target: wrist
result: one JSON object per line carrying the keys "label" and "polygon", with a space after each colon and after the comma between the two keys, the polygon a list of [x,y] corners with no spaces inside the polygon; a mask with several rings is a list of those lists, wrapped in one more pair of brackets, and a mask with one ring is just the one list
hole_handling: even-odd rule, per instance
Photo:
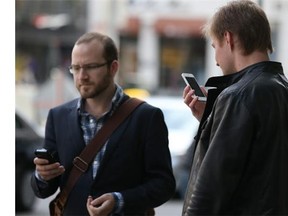
{"label": "wrist", "polygon": [[119,213],[121,212],[124,205],[124,202],[122,194],[118,192],[113,192],[112,194],[115,201],[115,205],[113,211],[115,213]]}

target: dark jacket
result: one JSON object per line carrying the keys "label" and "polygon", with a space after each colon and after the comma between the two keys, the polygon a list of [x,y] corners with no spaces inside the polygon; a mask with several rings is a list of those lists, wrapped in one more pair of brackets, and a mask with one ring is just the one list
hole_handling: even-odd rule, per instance
{"label": "dark jacket", "polygon": [[[65,210],[65,215],[88,215],[86,208],[86,202],[89,194],[95,198],[105,193],[112,192],[121,192],[125,201],[124,210],[125,215],[143,215],[147,208],[156,207],[162,204],[174,195],[175,183],[171,165],[171,158],[168,146],[168,141],[167,130],[161,110],[146,103],[139,106],[121,125],[112,135],[109,139],[104,157],[97,172],[95,179],[92,179],[92,170],[91,165],[89,170],[80,177],[69,197]],[[77,100],[74,100],[64,105],[50,110],[47,121],[46,130],[45,143],[44,147],[57,150],[61,164],[65,167],[66,171],[60,178],[50,181],[48,187],[40,189],[39,181],[32,177],[32,186],[35,192],[38,197],[45,198],[55,193],[59,186],[62,188],[66,182],[73,160],[81,151],[85,146],[81,130],[76,107]]]}
{"label": "dark jacket", "polygon": [[284,215],[288,215],[288,83],[280,63],[272,62],[262,62],[250,66],[239,72],[231,75],[208,79],[207,85],[219,87],[208,91],[208,106],[200,125],[200,129],[196,138],[196,148],[187,192],[183,208],[183,215]]}

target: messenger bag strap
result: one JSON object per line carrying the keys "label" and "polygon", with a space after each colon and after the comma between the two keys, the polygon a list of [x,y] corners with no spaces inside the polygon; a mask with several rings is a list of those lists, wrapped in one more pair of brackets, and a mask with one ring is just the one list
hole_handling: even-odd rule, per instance
{"label": "messenger bag strap", "polygon": [[117,109],[115,111],[109,119],[105,122],[103,126],[86,147],[82,151],[79,156],[75,157],[73,163],[74,165],[71,170],[69,177],[65,186],[57,196],[58,198],[57,205],[62,209],[63,209],[68,197],[70,192],[74,186],[81,174],[83,174],[88,169],[89,165],[92,161],[97,153],[101,148],[112,133],[125,119],[137,107],[145,101],[140,100],[136,98],[129,98]]}

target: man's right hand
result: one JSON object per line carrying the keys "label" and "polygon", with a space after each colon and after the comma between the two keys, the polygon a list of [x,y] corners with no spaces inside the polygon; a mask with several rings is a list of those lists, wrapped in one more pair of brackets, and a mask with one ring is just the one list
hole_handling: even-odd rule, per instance
{"label": "man's right hand", "polygon": [[[195,92],[190,86],[186,86],[183,91],[183,96],[184,102],[191,110],[194,117],[200,122],[204,112],[206,104],[206,102],[199,101],[197,95],[196,97]],[[207,96],[207,93],[203,87],[201,87],[202,92]]]}
{"label": "man's right hand", "polygon": [[49,161],[45,159],[41,159],[37,157],[33,160],[36,166],[36,170],[38,174],[43,180],[48,181],[64,173],[65,172],[65,168],[58,162],[50,164],[49,165]]}

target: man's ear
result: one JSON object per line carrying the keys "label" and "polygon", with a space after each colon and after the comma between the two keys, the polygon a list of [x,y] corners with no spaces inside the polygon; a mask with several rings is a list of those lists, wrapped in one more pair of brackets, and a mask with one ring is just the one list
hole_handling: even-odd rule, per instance
{"label": "man's ear", "polygon": [[233,33],[232,33],[228,31],[227,30],[224,34],[224,43],[226,43],[229,47],[230,45],[230,49],[233,50],[234,48],[234,37]]}
{"label": "man's ear", "polygon": [[112,75],[115,76],[119,68],[119,62],[116,60],[115,60],[111,63],[110,68],[110,70]]}

